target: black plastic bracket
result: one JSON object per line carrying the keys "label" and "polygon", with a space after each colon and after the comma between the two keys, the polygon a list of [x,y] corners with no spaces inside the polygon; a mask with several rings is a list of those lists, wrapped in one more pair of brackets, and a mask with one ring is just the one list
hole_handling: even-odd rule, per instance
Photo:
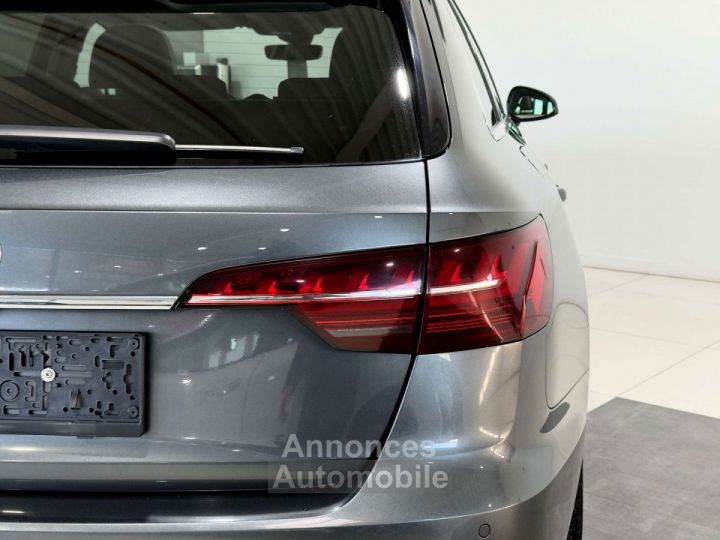
{"label": "black plastic bracket", "polygon": [[139,334],[76,333],[52,332],[0,332],[0,434],[60,435],[88,437],[134,437],[142,435],[144,428],[144,363],[145,337]]}

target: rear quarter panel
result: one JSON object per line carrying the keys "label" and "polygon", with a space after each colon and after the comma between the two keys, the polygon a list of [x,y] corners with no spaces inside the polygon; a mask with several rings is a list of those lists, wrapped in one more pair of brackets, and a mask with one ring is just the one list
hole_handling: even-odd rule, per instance
{"label": "rear quarter panel", "polygon": [[514,128],[508,122],[489,129],[478,92],[486,92],[470,74],[478,68],[456,19],[446,1],[431,2],[435,9],[426,7],[431,20],[435,19],[434,37],[450,106],[452,129],[452,144],[444,155],[428,162],[430,202],[430,241],[442,241],[506,230],[525,225],[541,214],[547,225],[553,253],[554,269],[554,295],[553,318],[549,326],[545,351],[547,404],[555,408],[589,369],[588,311],[584,275],[562,203],[554,183],[537,159],[531,161],[525,156],[530,154],[522,138],[513,134]]}

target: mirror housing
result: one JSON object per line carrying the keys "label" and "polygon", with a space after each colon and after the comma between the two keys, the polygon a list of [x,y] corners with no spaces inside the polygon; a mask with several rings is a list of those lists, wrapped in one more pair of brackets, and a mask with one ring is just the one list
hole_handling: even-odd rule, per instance
{"label": "mirror housing", "polygon": [[510,92],[507,103],[507,109],[510,116],[516,124],[547,119],[556,116],[559,112],[556,100],[547,93],[532,88],[521,86],[517,86]]}

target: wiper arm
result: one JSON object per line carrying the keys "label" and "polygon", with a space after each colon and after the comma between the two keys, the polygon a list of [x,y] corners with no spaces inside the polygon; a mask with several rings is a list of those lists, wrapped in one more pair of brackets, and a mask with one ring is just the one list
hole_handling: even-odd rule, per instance
{"label": "wiper arm", "polygon": [[23,126],[5,125],[0,127],[0,148],[17,152],[37,153],[58,152],[96,152],[173,152],[175,148],[175,141],[169,135],[158,133],[82,128],[72,128],[44,126]]}
{"label": "wiper arm", "polygon": [[253,146],[212,145],[194,145],[176,144],[174,149],[178,152],[193,154],[201,154],[206,152],[213,153],[234,153],[257,154],[275,155],[300,156],[304,154],[304,147],[275,147]]}
{"label": "wiper arm", "polygon": [[281,147],[177,144],[171,136],[161,133],[82,128],[0,125],[0,150],[10,151],[18,155],[61,155],[66,153],[75,156],[88,153],[107,154],[129,153],[135,155],[159,155],[173,160],[182,157],[227,156],[241,155],[251,157],[276,157],[282,159],[300,159],[304,153],[303,147]]}

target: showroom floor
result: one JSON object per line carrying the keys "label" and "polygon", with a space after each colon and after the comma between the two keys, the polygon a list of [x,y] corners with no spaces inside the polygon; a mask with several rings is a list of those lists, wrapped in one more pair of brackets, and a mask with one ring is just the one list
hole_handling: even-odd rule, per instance
{"label": "showroom floor", "polygon": [[720,316],[720,284],[586,268],[591,320],[591,346],[590,413],[586,440],[585,475],[585,540],[656,540],[720,540]]}
{"label": "showroom floor", "polygon": [[720,287],[720,283],[704,282],[586,268],[591,324],[591,355],[590,410],[618,397],[698,414],[720,418]]}

